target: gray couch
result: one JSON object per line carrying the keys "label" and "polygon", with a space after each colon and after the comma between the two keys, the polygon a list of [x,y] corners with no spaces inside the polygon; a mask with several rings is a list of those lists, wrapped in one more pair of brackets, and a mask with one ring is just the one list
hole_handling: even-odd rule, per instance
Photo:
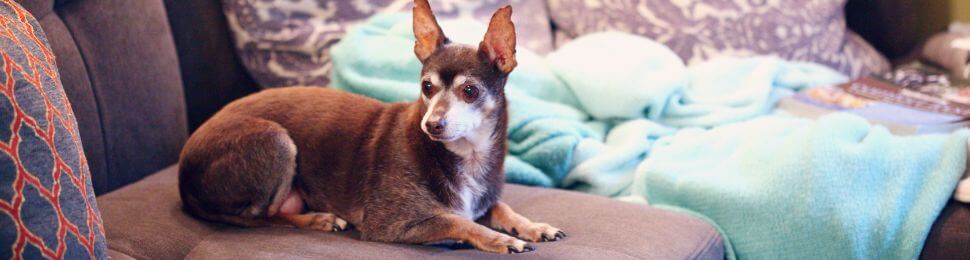
{"label": "gray couch", "polygon": [[[96,189],[111,256],[121,259],[330,257],[378,257],[382,258],[495,256],[475,250],[424,246],[361,242],[355,232],[332,234],[288,228],[245,229],[197,220],[183,213],[177,189],[177,173],[173,165],[190,129],[227,102],[257,90],[235,59],[217,1],[170,1],[167,6],[160,0],[109,0],[39,1],[22,2],[40,21],[56,54],[65,89],[75,110]],[[700,219],[656,209],[578,193],[509,185],[502,198],[523,214],[535,220],[553,223],[572,235],[564,241],[540,244],[530,255],[551,257],[668,258],[722,258],[723,243],[715,229]]]}
{"label": "gray couch", "polygon": [[[17,0],[39,20],[56,55],[64,87],[74,109],[101,211],[111,256],[121,259],[334,257],[347,258],[369,257],[398,258],[497,256],[468,249],[362,242],[354,231],[334,234],[285,228],[244,229],[196,220],[182,212],[177,191],[175,165],[180,148],[190,131],[229,101],[257,91],[255,84],[242,68],[233,50],[219,0]],[[681,214],[579,193],[508,185],[502,198],[527,217],[559,226],[571,234],[565,241],[538,244],[538,249],[527,256],[557,258],[723,258],[723,243],[716,230],[702,220]],[[964,205],[949,205],[934,227],[923,256],[966,255],[970,244],[970,210]]]}

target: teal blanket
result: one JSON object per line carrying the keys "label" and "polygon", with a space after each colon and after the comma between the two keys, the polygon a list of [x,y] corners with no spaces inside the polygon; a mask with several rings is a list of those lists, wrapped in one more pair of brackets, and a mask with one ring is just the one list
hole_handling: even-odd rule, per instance
{"label": "teal blanket", "polygon": [[[967,132],[914,137],[893,137],[884,128],[871,126],[858,116],[838,115],[814,121],[772,114],[775,100],[800,89],[846,81],[844,76],[820,65],[784,61],[770,57],[717,59],[688,67],[668,48],[648,39],[620,33],[599,33],[578,38],[543,58],[521,47],[517,53],[518,67],[510,76],[506,89],[510,110],[509,155],[506,161],[507,182],[566,188],[688,212],[708,220],[723,232],[730,258],[873,258],[877,257],[910,258],[917,256],[932,223],[952,191],[965,165]],[[350,32],[333,50],[333,87],[388,101],[416,101],[421,64],[414,57],[409,13],[378,16]],[[445,33],[455,42],[477,44],[484,33],[484,25],[458,21],[442,23]]]}
{"label": "teal blanket", "polygon": [[906,137],[894,137],[884,128],[869,125],[863,118],[838,113],[815,121],[782,116],[766,116],[743,123],[725,125],[708,130],[688,129],[655,141],[649,157],[638,166],[624,200],[639,201],[647,200],[652,205],[685,211],[713,221],[725,236],[731,255],[744,259],[916,259],[933,223],[951,195],[965,167],[968,131],[964,130],[948,135],[933,135]]}

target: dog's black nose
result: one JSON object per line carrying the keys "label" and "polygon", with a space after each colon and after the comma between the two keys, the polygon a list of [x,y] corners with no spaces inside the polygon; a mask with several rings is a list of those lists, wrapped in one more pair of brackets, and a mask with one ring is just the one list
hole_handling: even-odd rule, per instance
{"label": "dog's black nose", "polygon": [[439,135],[443,133],[446,125],[446,122],[442,120],[438,120],[440,121],[430,121],[426,122],[426,129],[428,130],[429,134],[435,135]]}

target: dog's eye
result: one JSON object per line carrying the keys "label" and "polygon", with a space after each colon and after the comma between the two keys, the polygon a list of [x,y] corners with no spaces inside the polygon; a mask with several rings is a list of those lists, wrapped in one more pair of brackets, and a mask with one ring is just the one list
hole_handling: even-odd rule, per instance
{"label": "dog's eye", "polygon": [[469,85],[464,87],[463,92],[466,98],[470,101],[477,99],[479,92],[477,88],[471,85]]}
{"label": "dog's eye", "polygon": [[426,95],[430,95],[432,90],[432,84],[428,81],[423,81],[422,84],[422,92]]}

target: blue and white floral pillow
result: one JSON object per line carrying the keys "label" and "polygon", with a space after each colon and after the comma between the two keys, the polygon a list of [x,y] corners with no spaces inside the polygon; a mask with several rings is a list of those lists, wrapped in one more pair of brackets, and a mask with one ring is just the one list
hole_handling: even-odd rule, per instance
{"label": "blue and white floral pillow", "polygon": [[850,76],[860,76],[888,71],[890,63],[862,38],[846,28],[844,16],[845,0],[685,0],[681,1],[657,0],[604,1],[594,0],[547,0],[552,21],[557,29],[555,35],[557,46],[576,37],[598,31],[621,31],[645,36],[667,45],[689,64],[709,59],[721,55],[745,56],[756,55],[774,55],[791,60],[814,62],[827,65]]}
{"label": "blue and white floral pillow", "polygon": [[[224,9],[240,57],[250,73],[261,86],[266,87],[297,85],[328,85],[331,67],[329,50],[331,46],[341,39],[349,28],[362,22],[376,13],[404,11],[410,11],[414,0],[223,0]],[[507,4],[514,5],[513,21],[519,34],[519,44],[541,54],[552,50],[553,41],[550,23],[544,0],[443,0],[431,1],[433,9],[440,22],[450,19],[470,18],[487,23],[494,11]]]}

